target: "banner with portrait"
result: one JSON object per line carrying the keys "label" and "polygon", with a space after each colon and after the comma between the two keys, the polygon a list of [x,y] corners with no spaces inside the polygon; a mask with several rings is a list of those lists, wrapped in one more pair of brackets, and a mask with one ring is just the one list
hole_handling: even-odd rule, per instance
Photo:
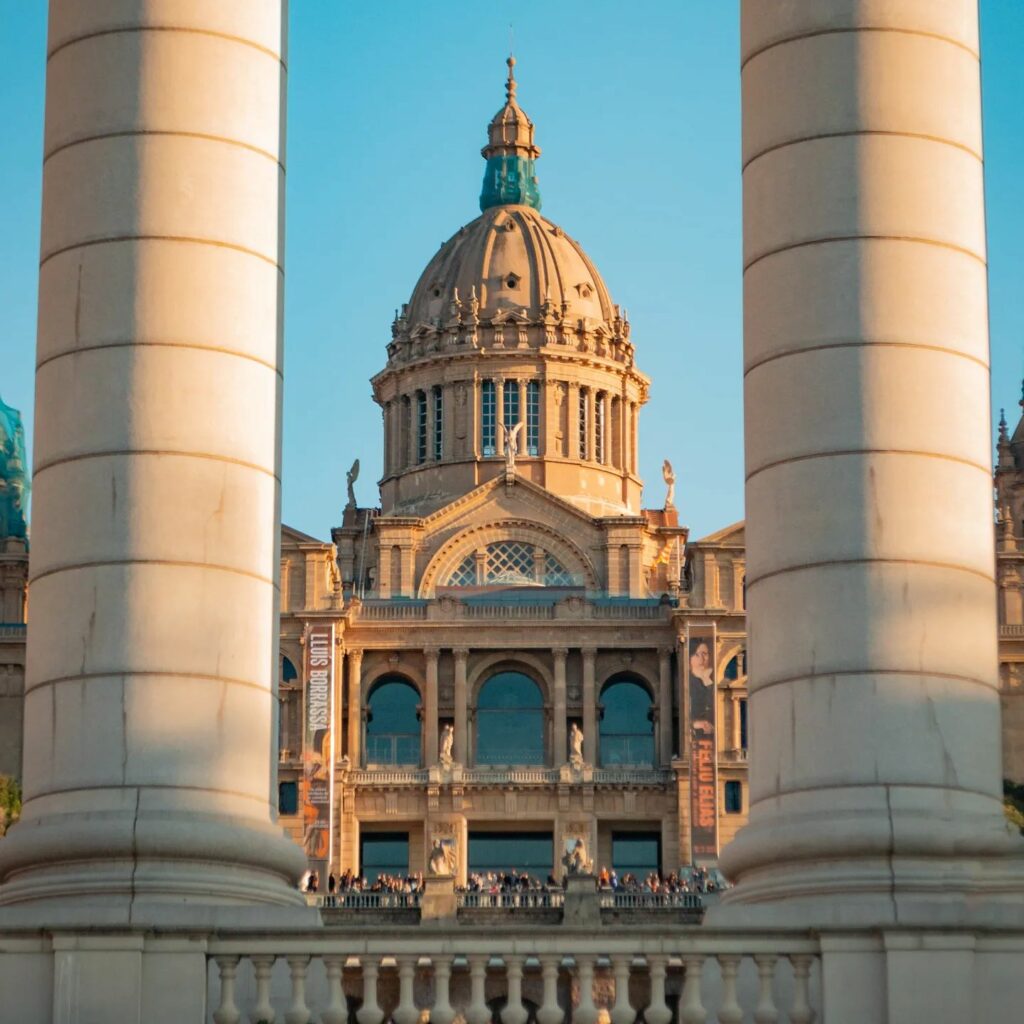
{"label": "banner with portrait", "polygon": [[713,625],[688,630],[686,645],[686,679],[689,698],[690,750],[689,769],[691,862],[696,863],[718,859],[718,807],[715,634]]}
{"label": "banner with portrait", "polygon": [[333,728],[334,624],[309,624],[306,633],[304,672],[305,696],[304,712],[303,773],[301,801],[303,820],[303,843],[310,870],[318,873],[321,890],[325,887],[326,877],[331,865],[331,844],[333,832]]}

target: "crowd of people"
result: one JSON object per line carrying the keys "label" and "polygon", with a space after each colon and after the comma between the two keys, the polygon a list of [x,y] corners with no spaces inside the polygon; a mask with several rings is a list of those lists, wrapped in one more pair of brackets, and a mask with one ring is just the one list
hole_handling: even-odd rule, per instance
{"label": "crowd of people", "polygon": [[641,881],[633,872],[626,872],[620,876],[615,869],[601,868],[597,878],[598,888],[618,892],[643,893],[662,893],[672,895],[686,893],[714,893],[725,887],[719,872],[700,866],[685,868],[681,873],[672,872],[664,878],[656,871],[649,872]]}
{"label": "crowd of people", "polygon": [[422,873],[403,876],[380,873],[372,883],[364,876],[357,875],[349,869],[337,876],[332,871],[328,876],[326,889],[322,889],[318,872],[312,871],[305,878],[301,887],[304,892],[312,894],[323,894],[325,906],[338,906],[339,896],[343,898],[350,893],[373,893],[386,894],[393,898],[394,905],[405,905],[412,902],[409,898],[419,893],[423,886],[423,877]]}

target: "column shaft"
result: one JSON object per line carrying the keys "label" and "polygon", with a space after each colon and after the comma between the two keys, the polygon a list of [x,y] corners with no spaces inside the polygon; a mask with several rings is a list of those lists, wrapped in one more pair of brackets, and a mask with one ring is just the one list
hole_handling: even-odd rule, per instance
{"label": "column shaft", "polygon": [[673,750],[672,715],[671,682],[671,652],[666,649],[658,651],[659,675],[658,717],[659,729],[660,762],[666,766],[671,762]]}
{"label": "column shaft", "polygon": [[454,726],[453,749],[455,761],[464,765],[468,764],[468,744],[467,721],[468,706],[467,683],[467,667],[468,649],[455,649],[453,653],[455,661],[454,670]]}
{"label": "column shaft", "polygon": [[599,765],[599,752],[597,714],[597,699],[595,679],[596,648],[583,648],[581,652],[582,659],[584,756],[585,760],[595,765]]}
{"label": "column shaft", "polygon": [[347,660],[348,692],[347,704],[348,720],[348,754],[352,768],[362,768],[362,742],[363,698],[361,684],[361,664],[363,652],[357,649],[348,651]]}
{"label": "column shaft", "polygon": [[303,857],[273,822],[279,542],[281,300],[283,292],[284,4],[183,5],[168,23],[167,5],[131,0],[112,5],[50,0],[35,409],[32,546],[32,628],[28,637],[22,824],[4,840],[0,864],[0,904],[54,900],[61,913],[103,891],[107,920],[155,921],[169,903],[299,903],[289,881],[303,870]]}
{"label": "column shaft", "polygon": [[557,766],[563,764],[568,759],[566,720],[566,661],[569,649],[563,648],[555,648],[552,652],[554,658],[553,745],[553,764]]}
{"label": "column shaft", "polygon": [[742,0],[747,599],[752,727],[750,824],[723,853],[723,868],[739,881],[729,900],[783,901],[809,920],[836,914],[840,903],[862,919],[907,921],[919,903],[1016,887],[1003,854],[1012,848],[1000,808],[1000,717],[997,684],[984,202],[977,0],[776,4]]}
{"label": "column shaft", "polygon": [[424,718],[424,728],[423,732],[425,749],[423,759],[424,765],[429,766],[437,763],[438,755],[438,669],[439,651],[435,648],[428,648],[424,650],[425,666],[425,681],[426,691],[423,696]]}

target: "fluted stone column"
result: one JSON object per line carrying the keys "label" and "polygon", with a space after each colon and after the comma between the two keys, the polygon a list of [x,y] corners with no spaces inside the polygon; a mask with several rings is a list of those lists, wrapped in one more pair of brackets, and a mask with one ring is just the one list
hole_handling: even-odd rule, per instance
{"label": "fluted stone column", "polygon": [[584,736],[583,756],[586,761],[595,765],[599,764],[599,745],[597,707],[598,699],[595,674],[596,656],[596,648],[586,647],[581,649],[582,667],[583,732]]}
{"label": "fluted stone column", "polygon": [[666,767],[671,763],[673,752],[671,656],[671,649],[658,649],[659,679],[658,702],[659,762]]}
{"label": "fluted stone column", "polygon": [[455,761],[464,765],[468,764],[468,729],[467,725],[468,711],[467,671],[468,649],[457,648],[453,650],[454,664],[454,721],[453,752]]}
{"label": "fluted stone column", "polygon": [[566,668],[568,648],[552,648],[554,662],[553,741],[553,764],[557,766],[565,763],[568,757],[566,721],[567,707]]}
{"label": "fluted stone column", "polygon": [[348,668],[347,674],[348,680],[348,745],[347,749],[351,768],[356,769],[363,766],[362,742],[363,730],[363,707],[364,701],[361,682],[361,668],[363,653],[361,649],[350,649],[347,654]]}
{"label": "fluted stone column", "polygon": [[438,678],[439,650],[435,648],[424,648],[425,670],[425,691],[422,702],[424,710],[424,727],[423,732],[425,748],[423,762],[428,767],[437,763],[439,754],[438,743]]}
{"label": "fluted stone column", "polygon": [[958,920],[970,901],[1002,888],[1020,898],[1020,839],[1008,832],[1000,807],[1000,724],[997,685],[984,210],[976,0],[827,0],[785,4],[746,0],[742,4],[747,532],[752,740],[750,824],[723,853],[723,866],[740,884],[727,898],[740,902],[779,901],[804,920]]}
{"label": "fluted stone column", "polygon": [[298,903],[292,883],[303,869],[303,856],[275,824],[274,779],[279,517],[284,109],[283,0],[219,3],[130,0],[103,3],[51,0],[49,26],[37,363],[31,601],[26,697],[23,819],[0,850],[0,904],[58,903],[63,915],[101,892],[104,907],[84,907],[90,920],[153,920],[170,904]]}

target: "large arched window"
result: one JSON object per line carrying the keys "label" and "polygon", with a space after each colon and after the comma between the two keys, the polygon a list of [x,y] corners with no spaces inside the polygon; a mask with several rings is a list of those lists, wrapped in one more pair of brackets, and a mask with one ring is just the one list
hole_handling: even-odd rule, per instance
{"label": "large arched window", "polygon": [[600,723],[600,758],[602,766],[652,766],[654,762],[654,735],[650,696],[646,688],[636,681],[625,679],[611,682],[602,693],[602,715]]}
{"label": "large arched window", "polygon": [[419,695],[413,686],[401,678],[389,677],[378,683],[369,694],[366,733],[366,764],[420,765],[420,727],[417,710]]}
{"label": "large arched window", "polygon": [[477,737],[476,762],[480,765],[535,765],[544,763],[544,721],[543,696],[537,684],[526,675],[515,671],[503,671],[489,678],[480,690],[477,706],[476,731]]}

